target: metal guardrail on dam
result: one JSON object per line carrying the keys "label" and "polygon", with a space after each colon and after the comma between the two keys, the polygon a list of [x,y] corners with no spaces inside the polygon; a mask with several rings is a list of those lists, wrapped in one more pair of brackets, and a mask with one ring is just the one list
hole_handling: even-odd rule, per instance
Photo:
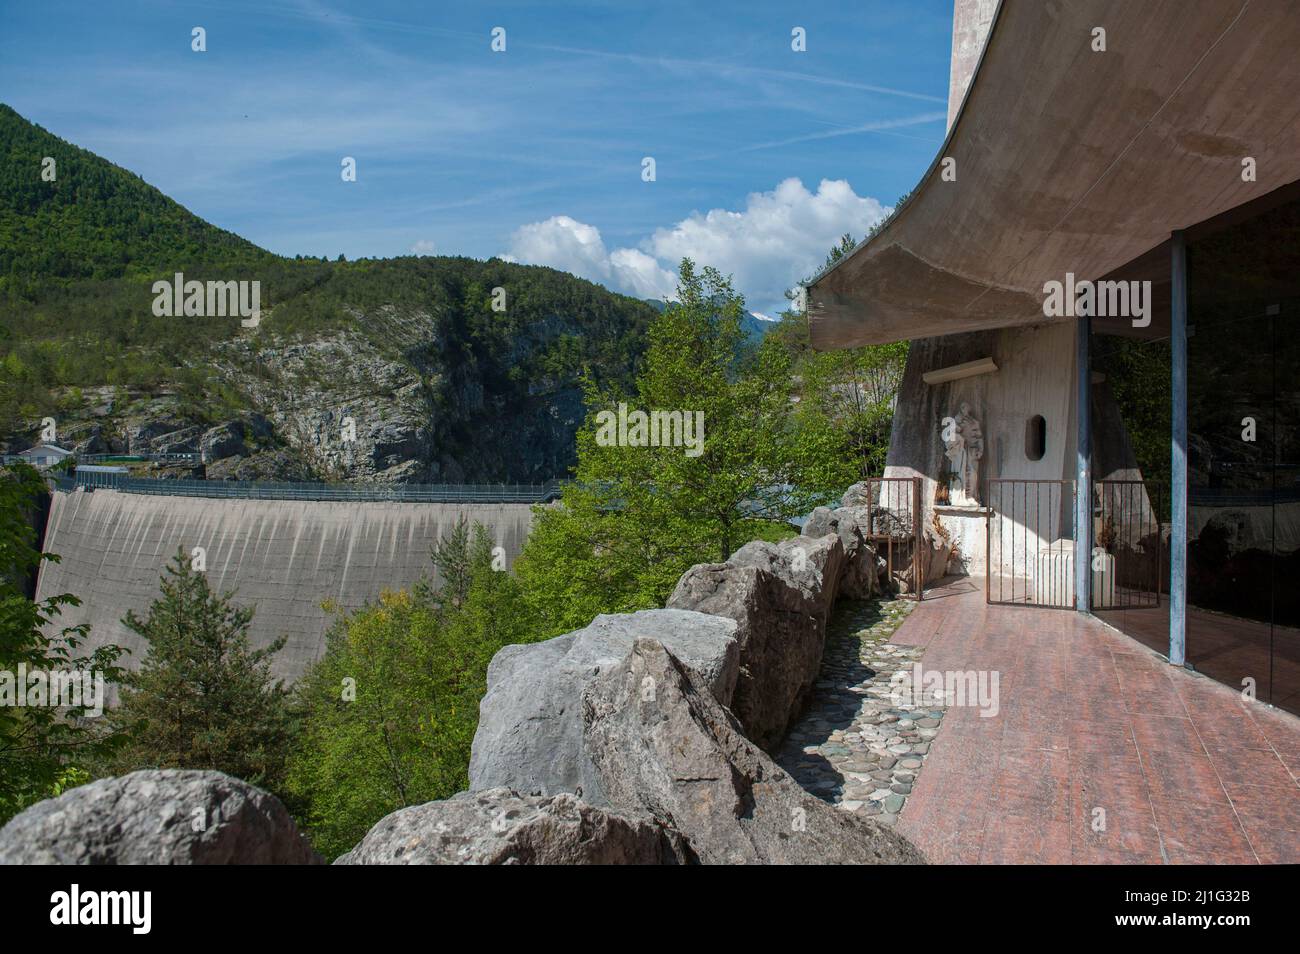
{"label": "metal guardrail on dam", "polygon": [[542,503],[558,499],[562,488],[559,480],[535,485],[517,484],[468,485],[464,484],[337,484],[306,482],[269,482],[140,478],[121,474],[77,471],[74,486],[90,490],[107,489],[136,494],[169,496],[255,499],[326,501],[372,501],[462,503]]}

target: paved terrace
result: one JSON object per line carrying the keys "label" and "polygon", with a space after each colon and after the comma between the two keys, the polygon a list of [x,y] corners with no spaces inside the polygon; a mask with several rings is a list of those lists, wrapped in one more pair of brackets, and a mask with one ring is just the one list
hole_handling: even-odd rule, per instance
{"label": "paved terrace", "polygon": [[[1233,689],[1169,665],[1145,647],[1097,621],[1069,611],[985,605],[982,581],[959,580],[928,595],[891,639],[896,645],[924,647],[924,670],[999,670],[1001,711],[995,718],[981,718],[976,707],[950,707],[897,824],[937,863],[1161,864],[1300,863],[1300,718],[1243,701]],[[1093,831],[1097,808],[1105,811],[1105,831]]]}

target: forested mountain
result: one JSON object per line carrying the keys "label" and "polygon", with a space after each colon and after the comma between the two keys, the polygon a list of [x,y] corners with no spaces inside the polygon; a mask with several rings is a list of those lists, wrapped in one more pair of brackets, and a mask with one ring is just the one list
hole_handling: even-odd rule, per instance
{"label": "forested mountain", "polygon": [[[530,481],[562,476],[573,459],[573,435],[583,413],[580,377],[585,367],[599,380],[630,380],[653,308],[553,269],[463,258],[413,257],[349,262],[279,257],[200,219],[128,171],[69,144],[0,105],[0,442],[14,449],[34,443],[41,418],[56,417],[60,442],[88,451],[205,451],[211,476],[453,481]],[[244,328],[236,317],[155,317],[152,283],[181,271],[188,281],[260,281],[262,316],[257,328]],[[41,175],[53,158],[54,181]],[[343,431],[350,417],[356,437]]]}
{"label": "forested mountain", "polygon": [[[249,242],[203,221],[132,173],[51,134],[24,119],[8,106],[0,103],[0,281],[8,283],[47,279],[106,278],[147,274],[180,262],[212,265],[265,263],[275,257]],[[53,167],[45,171],[45,157],[54,159]]]}

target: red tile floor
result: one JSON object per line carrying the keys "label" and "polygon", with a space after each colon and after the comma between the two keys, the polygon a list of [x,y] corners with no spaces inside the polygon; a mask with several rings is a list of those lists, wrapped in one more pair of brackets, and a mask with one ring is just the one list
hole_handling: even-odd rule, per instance
{"label": "red tile floor", "polygon": [[1203,676],[1172,667],[1137,641],[1073,611],[986,605],[982,580],[959,579],[929,593],[892,638],[897,645],[923,645],[925,671],[999,671],[1000,712],[984,718],[976,707],[950,707],[897,825],[937,863],[1165,864],[1300,863],[1300,717],[1243,701],[1238,693]]}
{"label": "red tile floor", "polygon": [[[1241,686],[1247,677],[1255,681],[1258,696],[1280,708],[1300,714],[1300,631],[1293,627],[1276,626],[1188,606],[1186,618],[1186,657],[1195,670],[1230,686]],[[1165,595],[1157,606],[1096,611],[1097,617],[1161,653],[1167,651],[1169,626],[1168,601]]]}

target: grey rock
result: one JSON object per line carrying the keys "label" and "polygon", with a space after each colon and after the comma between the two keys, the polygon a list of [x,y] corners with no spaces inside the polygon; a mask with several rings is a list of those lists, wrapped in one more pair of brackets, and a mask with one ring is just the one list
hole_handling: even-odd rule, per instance
{"label": "grey rock", "polygon": [[840,577],[844,567],[845,551],[838,537],[829,534],[819,537],[798,536],[775,544],[764,541],[753,541],[738,549],[727,562],[736,566],[752,566],[767,570],[802,592],[812,613],[818,617],[824,629],[837,594]]}
{"label": "grey rock", "polygon": [[248,453],[248,449],[245,443],[245,430],[242,422],[237,420],[218,425],[204,432],[200,440],[200,450],[204,464],[218,460]]}
{"label": "grey rock", "polygon": [[0,864],[116,865],[127,864],[181,865],[192,864],[318,864],[322,861],[299,832],[285,808],[275,797],[240,780],[216,771],[170,770],[145,770],[114,778],[98,780],[32,806],[14,817],[0,832]]}
{"label": "grey rock", "polygon": [[152,442],[152,452],[159,454],[189,454],[198,453],[203,430],[198,426],[189,426],[157,437]]}
{"label": "grey rock", "polygon": [[806,593],[767,569],[726,564],[699,564],[683,574],[668,602],[669,607],[723,616],[735,621],[739,656],[739,673],[731,707],[750,739],[769,751],[779,745],[789,726],[807,702],[817,678],[823,651],[824,627]]}
{"label": "grey rock", "polygon": [[63,438],[71,444],[70,449],[76,454],[81,455],[110,453],[110,446],[103,427],[98,424],[90,424],[69,431]]}
{"label": "grey rock", "polygon": [[[838,535],[845,550],[845,564],[839,583],[839,594],[852,599],[864,600],[893,590],[893,582],[889,579],[887,561],[870,541],[872,520],[892,525],[895,521],[893,516],[887,512],[877,512],[866,504],[865,490],[850,488],[844,498],[846,505],[834,509],[823,507],[816,508],[805,523],[803,534],[811,536],[833,533]],[[847,504],[851,500],[861,500],[860,504]],[[901,534],[904,528],[896,527]],[[866,485],[854,485],[863,489]]]}
{"label": "grey rock", "polygon": [[480,719],[472,746],[469,776],[471,792],[506,786],[527,796],[573,792],[597,807],[605,805],[600,783],[584,748],[581,699],[584,688],[604,671],[619,665],[639,636],[658,638],[696,671],[720,703],[730,705],[739,672],[735,621],[674,608],[626,614],[598,616],[588,627],[541,643],[506,646],[494,656],[487,673],[488,690],[480,704]]}
{"label": "grey rock", "polygon": [[950,534],[943,527],[928,527],[924,529],[921,552],[924,568],[923,580],[926,585],[937,581],[948,575],[950,566],[957,551]]}
{"label": "grey rock", "polygon": [[819,537],[836,531],[831,508],[821,506],[814,509],[805,522],[802,529],[802,534],[811,537]]}
{"label": "grey rock", "polygon": [[633,818],[587,804],[566,792],[553,796],[524,796],[500,787],[477,793],[463,792],[451,798],[401,809],[378,821],[357,846],[334,862],[341,865],[567,864],[678,864],[689,860],[682,838],[648,818]]}
{"label": "grey rock", "polygon": [[640,638],[623,661],[594,680],[583,695],[583,715],[587,747],[612,807],[634,815],[647,813],[684,835],[699,861],[710,864],[757,863],[826,864],[923,863],[923,855],[905,838],[812,797],[744,735],[736,719],[710,693],[706,684],[656,639]]}
{"label": "grey rock", "polygon": [[127,451],[132,454],[144,454],[157,452],[156,444],[168,435],[175,434],[185,427],[185,422],[174,418],[150,418],[142,422],[128,425],[126,429]]}
{"label": "grey rock", "polygon": [[846,490],[841,499],[841,506],[848,507],[866,506],[870,503],[874,503],[871,485],[866,481],[854,483]]}

